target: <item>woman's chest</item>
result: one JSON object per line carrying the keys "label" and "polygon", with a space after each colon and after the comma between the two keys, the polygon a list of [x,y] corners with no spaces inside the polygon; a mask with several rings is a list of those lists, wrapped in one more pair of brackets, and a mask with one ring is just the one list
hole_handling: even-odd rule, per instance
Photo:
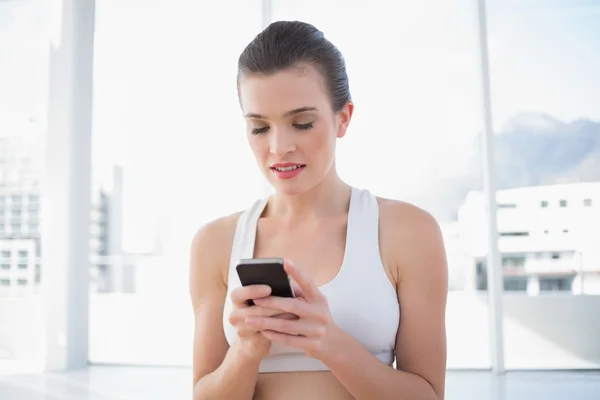
{"label": "woman's chest", "polygon": [[281,228],[269,223],[259,224],[257,232],[254,250],[254,257],[258,258],[267,257],[277,257],[288,259],[293,262],[295,266],[303,270],[312,278],[316,285],[320,286],[329,282],[337,275],[344,261],[346,242],[346,221],[333,221],[328,224],[321,224],[313,226],[288,229]]}

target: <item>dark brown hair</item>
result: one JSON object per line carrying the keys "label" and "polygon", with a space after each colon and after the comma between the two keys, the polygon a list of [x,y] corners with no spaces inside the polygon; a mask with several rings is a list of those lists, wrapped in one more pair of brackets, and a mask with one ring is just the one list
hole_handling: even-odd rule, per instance
{"label": "dark brown hair", "polygon": [[248,74],[271,75],[286,69],[306,64],[314,66],[324,78],[326,86],[334,112],[339,112],[351,99],[349,84],[344,58],[341,53],[329,40],[325,38],[323,32],[310,24],[297,21],[279,21],[271,24],[254,38],[241,53],[238,62],[238,95],[240,90],[239,86],[241,75]]}

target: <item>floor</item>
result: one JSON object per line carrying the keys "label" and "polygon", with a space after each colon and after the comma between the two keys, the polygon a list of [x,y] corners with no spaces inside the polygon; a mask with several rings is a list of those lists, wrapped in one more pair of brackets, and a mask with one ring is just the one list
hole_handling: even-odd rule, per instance
{"label": "floor", "polygon": [[[190,399],[190,370],[183,368],[122,367],[111,366],[93,366],[84,369],[62,374],[12,375],[0,375],[0,400],[129,400]],[[470,371],[450,371],[448,375],[446,400],[600,400],[600,371],[592,372],[510,372],[503,376],[497,377],[488,372]]]}

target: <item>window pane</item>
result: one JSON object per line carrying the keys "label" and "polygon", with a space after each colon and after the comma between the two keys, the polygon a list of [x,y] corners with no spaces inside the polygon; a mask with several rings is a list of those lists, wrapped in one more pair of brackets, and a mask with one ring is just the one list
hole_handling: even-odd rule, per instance
{"label": "window pane", "polygon": [[337,164],[340,175],[353,185],[367,188],[377,195],[411,202],[429,211],[440,221],[448,254],[450,273],[450,290],[448,302],[448,367],[453,368],[488,368],[490,364],[487,293],[477,291],[476,261],[480,261],[480,254],[472,255],[463,240],[459,212],[470,191],[480,189],[479,122],[478,60],[473,2],[463,0],[451,2],[436,0],[403,2],[322,0],[295,2],[276,0],[273,4],[274,20],[301,20],[313,23],[340,49],[346,59],[352,93],[356,108],[348,134],[338,142]]}
{"label": "window pane", "polygon": [[38,269],[31,267],[40,262],[40,235],[38,230],[26,229],[28,220],[39,218],[39,209],[29,209],[30,197],[40,197],[46,123],[46,94],[48,64],[44,8],[42,2],[31,0],[0,2],[0,328],[0,362],[3,370],[13,371],[39,369],[43,364],[43,322],[42,305],[39,295],[40,275]]}
{"label": "window pane", "polygon": [[593,199],[600,198],[600,40],[600,16],[597,3],[581,0],[564,2],[488,0],[490,59],[493,112],[499,192],[499,201],[517,203],[516,209],[498,211],[498,224],[501,231],[528,231],[529,235],[498,238],[502,254],[523,258],[519,290],[505,297],[506,362],[508,368],[584,368],[600,366],[600,350],[597,345],[600,329],[596,322],[600,303],[600,291],[600,255],[598,244],[600,221],[600,211]]}
{"label": "window pane", "polygon": [[261,30],[261,0],[196,2],[183,1],[99,0],[96,4],[94,129],[93,152],[95,189],[92,230],[94,247],[90,307],[90,361],[99,363],[190,365],[193,319],[189,309],[188,278],[189,245],[195,231],[210,220],[245,208],[266,193],[265,186],[247,145],[244,122],[237,101],[236,85],[237,59],[244,46]]}

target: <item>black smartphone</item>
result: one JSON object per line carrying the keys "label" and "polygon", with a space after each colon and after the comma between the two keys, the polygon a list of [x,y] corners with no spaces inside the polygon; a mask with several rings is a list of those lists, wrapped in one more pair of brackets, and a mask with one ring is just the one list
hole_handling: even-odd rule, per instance
{"label": "black smartphone", "polygon": [[[271,296],[288,297],[295,297],[289,278],[283,266],[283,259],[279,258],[253,258],[251,259],[244,259],[240,260],[236,268],[242,286],[254,285],[258,284],[271,286]],[[250,305],[254,304],[252,300],[248,300]]]}

